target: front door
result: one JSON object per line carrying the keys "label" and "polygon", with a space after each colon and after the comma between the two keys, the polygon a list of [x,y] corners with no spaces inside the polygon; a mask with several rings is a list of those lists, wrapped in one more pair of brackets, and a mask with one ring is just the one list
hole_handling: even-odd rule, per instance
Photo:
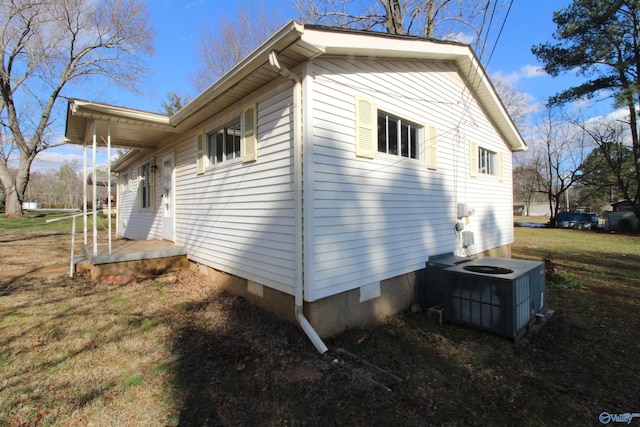
{"label": "front door", "polygon": [[163,222],[163,238],[167,240],[174,241],[174,202],[175,198],[174,193],[174,173],[175,157],[174,153],[169,153],[163,157],[162,164],[162,200]]}

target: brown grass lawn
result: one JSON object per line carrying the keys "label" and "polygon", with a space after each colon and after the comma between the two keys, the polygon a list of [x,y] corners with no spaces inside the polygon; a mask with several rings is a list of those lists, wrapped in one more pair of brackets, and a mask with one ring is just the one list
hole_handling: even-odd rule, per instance
{"label": "brown grass lawn", "polygon": [[[614,414],[640,411],[640,237],[571,230],[517,228],[513,256],[539,260],[551,254],[558,270],[547,286],[547,303],[556,313],[528,345],[517,344],[498,336],[455,325],[439,325],[427,320],[425,313],[401,313],[372,328],[352,330],[326,340],[331,351],[320,356],[300,330],[214,287],[189,271],[123,286],[96,284],[85,277],[24,277],[0,282],[0,426],[94,426],[239,425],[318,426],[337,425],[370,426],[475,425],[599,425],[598,416],[604,411]],[[4,262],[21,247],[34,259],[41,245],[51,253],[68,243],[65,236],[0,229],[0,271],[10,268]]]}

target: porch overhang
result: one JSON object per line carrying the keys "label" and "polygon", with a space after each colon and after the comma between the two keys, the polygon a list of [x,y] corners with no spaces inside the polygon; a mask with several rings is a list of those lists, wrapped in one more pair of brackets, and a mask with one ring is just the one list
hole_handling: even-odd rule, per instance
{"label": "porch overhang", "polygon": [[137,149],[141,150],[158,148],[164,140],[179,132],[176,128],[171,125],[169,117],[161,114],[77,99],[69,99],[65,135],[65,142],[80,145],[92,145],[94,134],[98,137],[96,142],[98,146],[107,146],[106,139],[109,134],[111,141],[111,146],[116,148]]}

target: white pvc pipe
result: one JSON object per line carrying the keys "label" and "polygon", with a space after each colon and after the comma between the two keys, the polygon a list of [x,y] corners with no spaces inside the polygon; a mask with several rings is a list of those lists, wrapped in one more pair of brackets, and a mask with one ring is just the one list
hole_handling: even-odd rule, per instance
{"label": "white pvc pipe", "polygon": [[46,221],[47,223],[60,221],[65,220],[70,218],[74,221],[72,223],[71,242],[70,268],[69,276],[73,278],[75,267],[75,244],[76,222],[76,218],[79,216],[86,216],[83,214],[78,215],[74,215],[56,218],[54,219],[50,219]]}
{"label": "white pvc pipe", "polygon": [[[298,279],[295,288],[295,316],[298,322],[319,353],[324,353],[329,349],[306,318],[303,311],[304,298],[304,277],[302,269],[303,262],[302,257],[302,207],[300,197],[300,192],[295,196],[296,212],[296,224],[295,228],[296,240],[296,270]],[[300,79],[289,70],[279,64],[276,50],[270,52],[269,57],[269,61],[272,69],[284,77],[289,79],[294,82],[293,96],[294,104],[293,108],[294,112],[294,135],[293,139],[294,165],[294,174],[295,188],[301,189],[302,183],[302,173],[301,166],[302,156],[301,152],[302,146],[302,117],[301,113],[302,105],[302,83]]]}
{"label": "white pvc pipe", "polygon": [[69,277],[73,278],[74,273],[75,259],[75,244],[76,222],[76,216],[73,217],[72,227],[71,246],[70,267]]}
{"label": "white pvc pipe", "polygon": [[96,180],[97,182],[96,169],[97,143],[96,129],[96,125],[94,120],[93,127],[93,133],[92,156],[93,181],[92,184],[92,207],[93,225],[92,229],[93,235],[93,255],[97,256],[98,252],[97,227],[97,202],[96,204],[97,193]]}

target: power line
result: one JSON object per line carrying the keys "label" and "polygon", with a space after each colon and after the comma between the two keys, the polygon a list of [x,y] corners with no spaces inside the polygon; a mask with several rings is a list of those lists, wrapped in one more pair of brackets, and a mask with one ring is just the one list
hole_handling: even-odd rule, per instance
{"label": "power line", "polygon": [[501,26],[497,37],[495,41],[495,42],[485,66],[489,66],[488,65],[492,57],[497,45],[500,38],[510,12],[511,8],[513,4],[513,0],[511,0]]}
{"label": "power line", "polygon": [[[498,1],[499,0],[495,0],[487,28],[486,34],[483,43],[482,41],[482,46],[479,57],[481,61],[486,46],[486,42],[488,39],[492,24],[495,14]],[[487,11],[492,0],[489,0],[486,5],[483,19],[480,30],[480,36],[482,36],[483,29],[485,21]]]}

